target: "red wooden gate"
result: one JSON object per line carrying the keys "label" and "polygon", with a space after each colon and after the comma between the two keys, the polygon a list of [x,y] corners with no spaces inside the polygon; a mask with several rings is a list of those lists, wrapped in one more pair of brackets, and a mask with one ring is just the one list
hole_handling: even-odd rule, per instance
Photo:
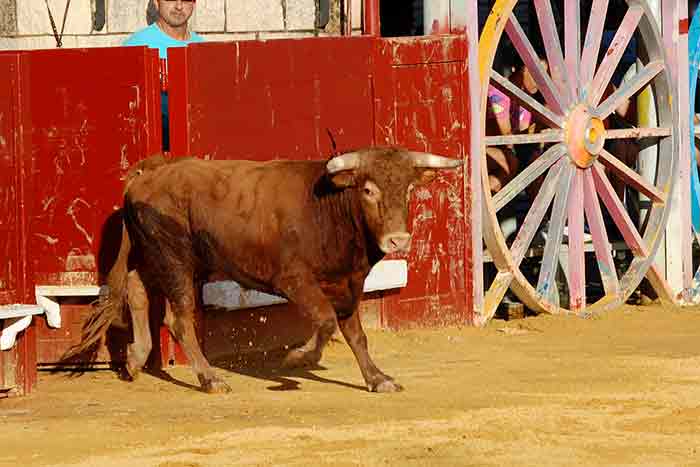
{"label": "red wooden gate", "polygon": [[[467,46],[465,36],[428,36],[417,38],[380,39],[376,43],[377,54],[374,78],[376,93],[374,124],[376,141],[380,144],[395,144],[417,150],[464,158],[469,147],[468,135]],[[393,328],[415,325],[443,325],[469,322],[473,306],[471,296],[472,271],[467,264],[471,214],[466,206],[463,178],[470,163],[466,162],[461,173],[441,173],[437,181],[426,187],[418,187],[412,197],[413,233],[412,247],[406,256],[409,266],[409,281],[400,293],[388,294],[384,300],[383,323]]]}

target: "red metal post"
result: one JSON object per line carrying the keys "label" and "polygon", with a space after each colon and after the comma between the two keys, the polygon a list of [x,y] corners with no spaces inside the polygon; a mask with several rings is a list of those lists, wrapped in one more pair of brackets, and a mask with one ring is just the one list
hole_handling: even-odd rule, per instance
{"label": "red metal post", "polygon": [[160,65],[160,73],[161,91],[167,92],[168,88],[168,72],[167,59],[163,59],[159,59]]}
{"label": "red metal post", "polygon": [[380,36],[380,23],[379,0],[363,0],[363,35]]}

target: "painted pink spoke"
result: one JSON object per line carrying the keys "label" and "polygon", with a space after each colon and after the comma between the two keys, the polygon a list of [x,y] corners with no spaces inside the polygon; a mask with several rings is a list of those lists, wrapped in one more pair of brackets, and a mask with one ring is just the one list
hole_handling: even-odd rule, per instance
{"label": "painted pink spoke", "polygon": [[565,0],[564,9],[566,22],[565,27],[565,60],[571,96],[576,99],[578,95],[579,79],[579,73],[581,53],[580,44],[581,44],[580,9],[580,0]]}
{"label": "painted pink spoke", "polygon": [[568,216],[569,276],[570,308],[574,311],[578,311],[586,307],[585,273],[584,238],[583,181],[584,170],[579,169],[575,169],[575,174],[573,178],[567,206]]}
{"label": "painted pink spoke", "polygon": [[658,60],[649,63],[631,79],[625,82],[598,107],[595,112],[597,117],[604,120],[618,108],[622,104],[643,88],[663,70],[664,65],[662,61]]}
{"label": "painted pink spoke", "polygon": [[557,90],[556,86],[546,71],[525,33],[519,23],[514,14],[511,15],[505,29],[507,34],[517,51],[523,62],[530,72],[539,90],[550,108],[557,114],[563,115],[565,107]]}
{"label": "painted pink spoke", "polygon": [[566,152],[566,145],[560,144],[550,148],[543,154],[532,162],[505,186],[493,196],[494,209],[497,212],[518,194],[556,162],[561,159]]}
{"label": "painted pink spoke", "polygon": [[652,184],[643,178],[632,169],[603,148],[599,155],[599,160],[607,167],[611,170],[621,179],[651,199],[655,203],[666,203],[666,194],[660,191]]}
{"label": "painted pink spoke", "polygon": [[596,189],[621,233],[626,243],[636,256],[647,257],[648,251],[637,229],[630,218],[624,206],[618,197],[610,182],[605,175],[603,166],[597,162],[592,166],[593,178]]}
{"label": "painted pink spoke", "polygon": [[593,0],[587,31],[584,44],[580,70],[580,74],[581,86],[584,87],[592,80],[595,72],[606,18],[609,0]]}
{"label": "painted pink spoke", "polygon": [[619,283],[615,266],[611,253],[612,249],[609,241],[602,214],[591,171],[585,171],[583,180],[584,204],[585,213],[591,235],[597,260],[599,271],[606,295],[611,296],[616,296],[619,291]]}
{"label": "painted pink spoke", "polygon": [[492,69],[491,74],[491,84],[507,95],[512,99],[516,100],[518,104],[535,114],[535,118],[548,126],[560,128],[563,126],[563,119],[551,111],[531,96],[519,88],[506,78],[501,75]]}
{"label": "painted pink spoke", "polygon": [[559,300],[552,295],[556,293],[555,273],[557,269],[559,253],[562,241],[564,226],[566,219],[564,213],[568,203],[568,199],[571,182],[575,171],[575,167],[569,164],[564,167],[557,186],[557,191],[552,208],[544,251],[537,284],[537,292],[545,299],[551,302]]}
{"label": "painted pink spoke", "polygon": [[671,135],[671,129],[666,127],[660,127],[638,128],[630,128],[607,130],[605,136],[606,140],[617,139],[633,139],[656,138],[667,137]]}
{"label": "painted pink spoke", "polygon": [[[557,86],[566,107],[571,102],[570,91],[565,64],[561,48],[550,0],[534,0],[535,8],[542,37],[550,73]],[[569,17],[566,21],[570,21]]]}
{"label": "painted pink spoke", "polygon": [[606,55],[596,73],[587,96],[587,100],[590,106],[595,107],[597,106],[608,85],[615,70],[620,62],[622,56],[630,40],[634,33],[643,14],[643,7],[636,5],[629,8],[607,51]]}
{"label": "painted pink spoke", "polygon": [[544,131],[540,133],[507,135],[489,136],[485,137],[484,139],[486,146],[510,145],[517,144],[555,143],[557,142],[561,142],[563,138],[563,132],[560,130],[554,130],[550,131]]}
{"label": "painted pink spoke", "polygon": [[518,268],[522,261],[526,252],[539,228],[555,194],[562,168],[566,164],[565,160],[560,159],[556,164],[548,173],[541,188],[538,192],[535,198],[511,247],[511,253],[514,265]]}

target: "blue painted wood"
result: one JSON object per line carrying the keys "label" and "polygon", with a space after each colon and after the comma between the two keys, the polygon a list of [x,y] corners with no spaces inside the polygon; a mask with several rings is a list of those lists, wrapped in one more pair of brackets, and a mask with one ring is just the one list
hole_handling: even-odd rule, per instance
{"label": "blue painted wood", "polygon": [[694,120],[695,112],[695,100],[697,89],[697,81],[700,64],[700,8],[696,8],[689,30],[688,44],[689,50],[689,79],[690,91],[689,95],[690,113],[690,122],[691,142],[690,146],[691,156],[691,203],[692,223],[694,231],[700,234],[700,179],[696,159]]}

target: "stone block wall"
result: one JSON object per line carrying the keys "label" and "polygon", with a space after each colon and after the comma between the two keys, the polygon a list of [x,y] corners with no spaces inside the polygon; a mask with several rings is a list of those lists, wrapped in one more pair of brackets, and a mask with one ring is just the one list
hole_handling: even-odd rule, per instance
{"label": "stone block wall", "polygon": [[[323,29],[316,29],[317,0],[197,0],[193,17],[190,22],[193,29],[209,40],[265,39],[339,34],[338,18],[339,0],[332,0],[331,22]],[[70,0],[69,7],[66,11],[67,0],[47,0],[58,32],[63,27],[63,47],[99,47],[119,45],[132,32],[146,26],[153,14],[151,0]],[[56,44],[45,0],[0,0],[0,50],[54,48]],[[353,0],[353,28],[358,32],[361,27],[361,0]]]}

